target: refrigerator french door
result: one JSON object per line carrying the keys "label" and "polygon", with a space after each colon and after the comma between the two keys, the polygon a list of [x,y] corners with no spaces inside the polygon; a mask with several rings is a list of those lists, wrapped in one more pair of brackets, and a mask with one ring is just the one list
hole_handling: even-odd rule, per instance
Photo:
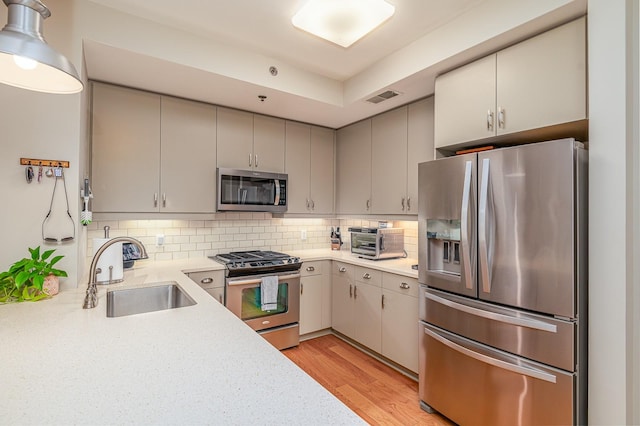
{"label": "refrigerator french door", "polygon": [[420,334],[420,396],[424,409],[436,410],[460,424],[577,424],[586,421],[586,272],[586,150],[572,138],[493,150],[435,160],[420,165],[419,248],[419,277],[421,285]]}

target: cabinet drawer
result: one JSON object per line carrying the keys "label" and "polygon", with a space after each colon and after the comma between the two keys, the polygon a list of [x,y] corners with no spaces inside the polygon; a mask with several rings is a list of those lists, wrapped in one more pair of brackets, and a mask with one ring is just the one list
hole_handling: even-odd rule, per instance
{"label": "cabinet drawer", "polygon": [[357,266],[355,272],[355,280],[358,282],[372,285],[380,288],[382,281],[382,272],[377,270]]}
{"label": "cabinet drawer", "polygon": [[419,297],[419,287],[417,279],[400,275],[389,273],[383,272],[382,279],[382,287],[388,290],[415,297]]}
{"label": "cabinet drawer", "polygon": [[332,274],[339,276],[346,276],[350,281],[354,281],[355,271],[355,266],[350,264],[334,261],[332,267]]}
{"label": "cabinet drawer", "polygon": [[223,271],[202,271],[200,272],[195,272],[187,273],[187,276],[201,287],[204,289],[210,289],[215,288],[224,287],[224,275]]}
{"label": "cabinet drawer", "polygon": [[304,261],[300,271],[302,277],[316,275],[321,275],[323,272],[323,266],[322,268],[323,262],[321,261],[309,261],[311,262]]}

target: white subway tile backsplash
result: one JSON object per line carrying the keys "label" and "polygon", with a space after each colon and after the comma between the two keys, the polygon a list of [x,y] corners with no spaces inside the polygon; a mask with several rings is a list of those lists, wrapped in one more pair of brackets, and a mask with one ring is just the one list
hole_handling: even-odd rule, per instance
{"label": "white subway tile backsplash", "polygon": [[[110,226],[110,236],[128,236],[140,239],[147,248],[150,258],[157,260],[183,259],[191,257],[211,256],[221,252],[258,249],[282,251],[329,248],[331,228],[340,227],[344,243],[343,250],[349,250],[350,235],[347,229],[351,226],[378,226],[378,220],[358,219],[288,218],[273,218],[270,213],[217,213],[214,220],[139,220],[99,221],[93,222],[87,227],[88,243],[87,256],[93,255],[93,238],[104,238],[104,226]],[[417,258],[417,242],[418,238],[417,221],[395,221],[389,225],[405,228],[405,250],[410,258]],[[157,234],[165,234],[165,244],[159,247],[155,246]],[[301,240],[301,230],[307,230],[307,240]]]}

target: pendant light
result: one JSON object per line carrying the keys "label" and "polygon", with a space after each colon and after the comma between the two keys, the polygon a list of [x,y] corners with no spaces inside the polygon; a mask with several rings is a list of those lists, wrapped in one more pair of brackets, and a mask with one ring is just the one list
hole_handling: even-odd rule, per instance
{"label": "pendant light", "polygon": [[30,90],[49,93],[64,94],[76,93],[82,91],[83,85],[73,64],[64,56],[52,49],[46,42],[42,34],[42,21],[52,15],[49,10],[40,0],[3,0],[8,9],[8,21],[6,25],[0,32],[0,82],[13,86]]}

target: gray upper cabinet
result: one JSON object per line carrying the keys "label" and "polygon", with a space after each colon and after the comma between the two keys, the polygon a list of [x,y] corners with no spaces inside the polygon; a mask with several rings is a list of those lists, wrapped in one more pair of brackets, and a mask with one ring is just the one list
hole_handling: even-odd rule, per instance
{"label": "gray upper cabinet", "polygon": [[435,147],[440,148],[468,144],[472,142],[549,126],[573,122],[587,118],[586,85],[586,18],[583,17],[440,76],[435,81]]}
{"label": "gray upper cabinet", "polygon": [[405,212],[409,214],[418,214],[418,165],[422,162],[434,160],[434,96],[430,97],[408,105],[407,153],[407,193],[406,208]]}
{"label": "gray upper cabinet", "polygon": [[253,167],[255,170],[284,173],[285,167],[285,121],[282,119],[259,115],[254,115],[253,139],[254,143],[253,147],[254,159]]}
{"label": "gray upper cabinet", "polygon": [[367,119],[337,130],[336,138],[336,212],[343,214],[370,214],[371,202],[371,175],[372,171],[371,154],[371,133],[372,119]]}
{"label": "gray upper cabinet", "polygon": [[407,207],[407,107],[405,106],[377,116],[372,119],[372,127],[371,132],[372,158],[371,209],[372,213],[385,214],[405,214]]}
{"label": "gray upper cabinet", "polygon": [[216,110],[214,106],[101,83],[93,83],[92,138],[92,170],[93,210],[97,212],[173,212],[206,213],[215,211],[215,175],[211,165],[215,163],[215,130]]}
{"label": "gray upper cabinet", "polygon": [[92,130],[92,189],[93,195],[92,204],[94,212],[149,212],[158,210],[160,165],[160,95],[99,83],[93,83]]}
{"label": "gray upper cabinet", "polygon": [[216,211],[216,171],[214,166],[216,162],[216,107],[208,104],[162,96],[161,101],[161,144],[160,211],[167,212],[194,213],[210,213]]}
{"label": "gray upper cabinet", "polygon": [[328,214],[333,213],[334,196],[334,130],[293,122],[286,122],[285,170],[289,178],[288,203],[288,213],[305,213]]}
{"label": "gray upper cabinet", "polygon": [[255,170],[284,173],[284,153],[285,135],[284,120],[221,107],[218,110],[217,135],[217,163],[218,167],[248,170]]}

